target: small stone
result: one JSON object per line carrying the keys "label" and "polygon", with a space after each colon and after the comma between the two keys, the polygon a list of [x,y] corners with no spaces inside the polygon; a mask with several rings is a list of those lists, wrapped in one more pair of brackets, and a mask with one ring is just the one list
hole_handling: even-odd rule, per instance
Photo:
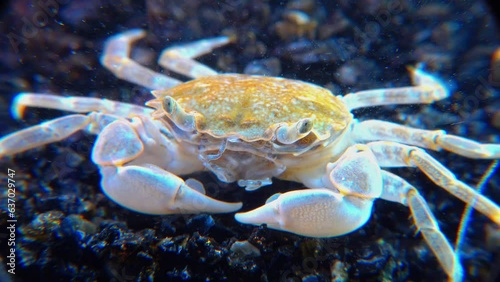
{"label": "small stone", "polygon": [[91,222],[78,215],[69,215],[68,217],[64,218],[61,224],[61,228],[63,233],[68,236],[75,238],[77,242],[81,241],[87,236],[96,233],[97,229],[94,223]]}
{"label": "small stone", "polygon": [[244,241],[238,241],[234,242],[232,246],[230,247],[230,251],[232,252],[243,256],[256,257],[260,256],[261,254],[259,249],[247,241],[246,240]]}
{"label": "small stone", "polygon": [[21,233],[28,238],[35,240],[45,241],[50,239],[53,233],[60,229],[61,222],[64,217],[63,213],[59,211],[50,211],[39,215],[27,225],[25,225],[20,228]]}
{"label": "small stone", "polygon": [[331,281],[334,282],[339,282],[348,281],[348,274],[345,268],[345,264],[341,261],[339,260],[335,260],[332,265],[331,268]]}

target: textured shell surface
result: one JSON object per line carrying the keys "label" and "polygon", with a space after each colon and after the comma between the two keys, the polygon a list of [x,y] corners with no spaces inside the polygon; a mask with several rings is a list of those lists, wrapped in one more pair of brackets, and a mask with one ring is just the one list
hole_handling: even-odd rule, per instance
{"label": "textured shell surface", "polygon": [[301,81],[274,77],[244,75],[238,74],[225,74],[221,75],[203,77],[182,84],[167,90],[155,91],[155,95],[160,99],[167,96],[172,97],[185,112],[189,114],[197,113],[196,124],[198,131],[219,138],[234,136],[246,141],[269,140],[273,137],[274,129],[281,124],[292,125],[305,118],[311,118],[313,122],[312,132],[321,140],[328,138],[332,132],[339,131],[345,128],[351,119],[351,114],[340,98],[336,97],[328,90],[319,86]]}

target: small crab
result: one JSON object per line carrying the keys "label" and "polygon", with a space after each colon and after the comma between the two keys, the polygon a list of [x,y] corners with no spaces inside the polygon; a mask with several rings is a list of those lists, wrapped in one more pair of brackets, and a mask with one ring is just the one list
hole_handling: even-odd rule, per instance
{"label": "small crab", "polygon": [[238,222],[255,225],[266,224],[271,228],[312,237],[328,237],[339,236],[356,230],[366,223],[370,216],[374,201],[379,198],[408,206],[416,225],[449,277],[459,282],[462,278],[462,268],[450,244],[441,231],[429,207],[416,188],[403,179],[380,167],[417,167],[439,186],[465,202],[475,202],[474,208],[500,226],[500,209],[498,205],[475,191],[422,149],[445,150],[470,158],[500,159],[500,144],[481,144],[468,139],[447,134],[441,130],[432,131],[412,128],[379,120],[357,121],[350,112],[358,108],[394,104],[430,103],[448,97],[448,91],[438,79],[418,68],[410,68],[415,86],[362,91],[337,97],[325,88],[300,81],[281,78],[235,74],[220,74],[193,59],[233,41],[228,37],[219,37],[165,49],[158,62],[161,66],[195,79],[185,83],[150,70],[129,59],[132,43],[146,35],[143,30],[131,30],[108,38],[101,63],[118,77],[151,89],[156,98],[146,103],[146,107],[103,99],[79,97],[64,97],[45,94],[21,93],[15,99],[11,114],[20,119],[25,107],[42,107],[89,114],[74,114],[55,119],[0,138],[0,156],[11,155],[63,139],[80,130],[98,135],[91,157],[102,175],[101,185],[105,194],[122,206],[145,214],[224,213],[238,211],[243,204],[222,202],[205,195],[203,184],[193,179],[184,180],[177,176],[205,170],[213,172],[222,182],[236,182],[250,191],[271,184],[273,177],[303,183],[308,189],[273,195],[261,208],[234,215]]}

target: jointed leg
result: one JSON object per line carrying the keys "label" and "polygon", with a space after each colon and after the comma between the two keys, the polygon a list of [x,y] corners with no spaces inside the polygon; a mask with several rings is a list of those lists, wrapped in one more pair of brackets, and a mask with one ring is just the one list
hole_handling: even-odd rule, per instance
{"label": "jointed leg", "polygon": [[474,208],[488,217],[497,224],[500,225],[500,207],[489,199],[479,194],[471,187],[456,178],[454,174],[422,149],[416,147],[408,146],[397,143],[380,141],[381,142],[372,142],[367,144],[375,155],[380,166],[383,167],[417,167],[429,177],[432,181],[458,198],[467,203],[477,200],[474,206]]}
{"label": "jointed leg", "polygon": [[427,243],[437,258],[447,274],[453,281],[462,281],[463,274],[463,270],[458,258],[451,245],[441,231],[428,205],[425,200],[413,186],[398,176],[386,171],[382,171],[383,183],[383,191],[381,197],[383,199],[400,203],[409,207],[414,221],[417,228],[422,234]]}
{"label": "jointed leg", "polygon": [[342,97],[344,101],[350,110],[365,107],[369,107],[382,105],[401,104],[431,103],[445,98],[449,95],[448,91],[441,81],[432,75],[425,72],[418,68],[409,68],[410,73],[413,81],[416,86],[395,88],[369,90],[348,94]]}
{"label": "jointed leg", "polygon": [[45,122],[5,136],[0,139],[0,157],[11,155],[44,145],[62,140],[68,137],[79,130],[84,130],[91,133],[96,134],[102,130],[107,125],[121,117],[93,112],[87,115],[77,114],[66,116]]}
{"label": "jointed leg", "polygon": [[390,141],[427,148],[434,150],[444,149],[451,152],[470,158],[492,158],[490,159],[500,158],[500,144],[482,144],[462,137],[451,135],[447,135],[445,131],[441,130],[432,131],[412,128],[389,122],[374,120],[369,120],[353,124],[352,136],[355,141],[364,143],[368,141],[376,141],[381,140],[386,141]]}
{"label": "jointed leg", "polygon": [[97,112],[106,113],[123,117],[129,117],[132,115],[140,115],[149,116],[153,111],[153,109],[137,105],[104,99],[83,97],[66,97],[48,94],[28,93],[20,93],[15,98],[11,110],[12,116],[17,119],[21,119],[26,107],[39,107],[80,113]]}
{"label": "jointed leg", "polygon": [[194,60],[195,58],[208,53],[217,48],[225,45],[231,42],[231,38],[224,36],[208,39],[204,39],[190,43],[178,46],[170,47],[164,50],[160,56],[158,63],[162,66],[170,70],[187,76],[192,78],[196,78],[204,76],[217,75],[216,71]]}
{"label": "jointed leg", "polygon": [[11,110],[12,116],[17,119],[21,119],[26,107],[41,107],[81,113],[92,112],[87,115],[78,114],[66,116],[45,122],[5,136],[0,139],[0,156],[11,155],[44,145],[62,140],[68,137],[72,134],[80,130],[84,130],[90,133],[95,134],[99,133],[105,126],[118,119],[131,117],[135,115],[148,116],[153,112],[153,110],[142,106],[103,99],[83,97],[64,97],[55,95],[27,93],[20,93],[15,98]]}
{"label": "jointed leg", "polygon": [[121,33],[109,38],[106,42],[103,54],[101,58],[101,64],[113,73],[117,77],[153,90],[169,89],[170,88],[181,83],[182,82],[151,70],[130,59],[130,52],[132,44],[137,40],[142,38],[145,36],[145,32],[139,29],[135,29]]}

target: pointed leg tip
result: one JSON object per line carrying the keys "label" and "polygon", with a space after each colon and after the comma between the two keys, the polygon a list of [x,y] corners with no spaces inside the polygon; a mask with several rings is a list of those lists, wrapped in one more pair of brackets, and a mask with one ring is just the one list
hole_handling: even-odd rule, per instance
{"label": "pointed leg tip", "polygon": [[243,205],[242,202],[229,203],[227,202],[219,202],[221,203],[220,208],[212,212],[215,213],[229,213],[234,212],[240,209],[241,209],[242,205]]}
{"label": "pointed leg tip", "polygon": [[25,103],[22,101],[24,101],[26,97],[25,93],[19,93],[14,99],[12,103],[11,110],[11,115],[13,118],[17,120],[21,120],[23,118],[25,109],[26,109]]}
{"label": "pointed leg tip", "polygon": [[270,226],[276,226],[272,228],[278,229],[279,224],[278,219],[279,215],[274,212],[274,206],[270,206],[270,203],[265,205],[258,208],[247,212],[239,213],[235,213],[235,219],[239,222],[243,224],[250,224],[257,225],[266,224]]}
{"label": "pointed leg tip", "polygon": [[243,224],[250,224],[251,222],[251,217],[249,216],[249,212],[245,212],[241,213],[236,213],[234,216],[235,220]]}

